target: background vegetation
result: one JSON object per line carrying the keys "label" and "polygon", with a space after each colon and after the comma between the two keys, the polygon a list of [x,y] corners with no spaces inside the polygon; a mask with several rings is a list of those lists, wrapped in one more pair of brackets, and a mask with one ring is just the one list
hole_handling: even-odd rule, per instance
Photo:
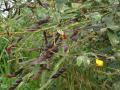
{"label": "background vegetation", "polygon": [[0,90],[120,90],[120,0],[0,0]]}

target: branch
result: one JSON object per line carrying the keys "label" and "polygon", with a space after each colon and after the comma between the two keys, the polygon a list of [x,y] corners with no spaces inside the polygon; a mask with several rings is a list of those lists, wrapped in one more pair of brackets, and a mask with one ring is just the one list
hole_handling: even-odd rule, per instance
{"label": "branch", "polygon": [[46,36],[46,31],[43,32],[43,33],[45,41],[45,45],[49,44],[48,43],[47,34]]}

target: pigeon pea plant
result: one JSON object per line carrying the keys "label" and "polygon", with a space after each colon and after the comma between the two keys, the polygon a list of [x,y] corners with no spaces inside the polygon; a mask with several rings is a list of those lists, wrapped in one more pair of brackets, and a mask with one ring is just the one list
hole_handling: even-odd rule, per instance
{"label": "pigeon pea plant", "polygon": [[119,90],[120,78],[120,0],[1,0],[0,3],[0,90]]}

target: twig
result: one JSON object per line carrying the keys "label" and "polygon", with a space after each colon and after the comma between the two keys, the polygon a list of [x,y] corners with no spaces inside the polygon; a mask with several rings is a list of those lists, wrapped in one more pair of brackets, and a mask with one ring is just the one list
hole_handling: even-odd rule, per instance
{"label": "twig", "polygon": [[45,41],[45,45],[49,44],[48,43],[47,34],[46,36],[46,31],[43,32],[43,33]]}
{"label": "twig", "polygon": [[22,78],[20,78],[22,77],[18,78],[15,82],[8,90],[15,90],[16,87],[22,82]]}
{"label": "twig", "polygon": [[[10,36],[15,35],[23,34],[34,33],[32,32],[24,31],[22,32],[9,32]],[[39,29],[36,31],[34,31],[35,33],[47,30],[55,27],[56,26],[52,26],[44,29]],[[5,32],[0,32],[0,36],[5,36],[9,34]]]}

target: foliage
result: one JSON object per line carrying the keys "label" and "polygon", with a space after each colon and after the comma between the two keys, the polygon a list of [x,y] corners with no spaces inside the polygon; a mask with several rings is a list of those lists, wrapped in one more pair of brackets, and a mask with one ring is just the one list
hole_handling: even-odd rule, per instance
{"label": "foliage", "polygon": [[[119,90],[120,78],[120,16],[120,0],[1,0],[0,3],[0,90],[15,90],[13,89],[22,90],[83,90]],[[101,61],[103,65],[96,65]],[[96,64],[96,60],[99,62]]]}

